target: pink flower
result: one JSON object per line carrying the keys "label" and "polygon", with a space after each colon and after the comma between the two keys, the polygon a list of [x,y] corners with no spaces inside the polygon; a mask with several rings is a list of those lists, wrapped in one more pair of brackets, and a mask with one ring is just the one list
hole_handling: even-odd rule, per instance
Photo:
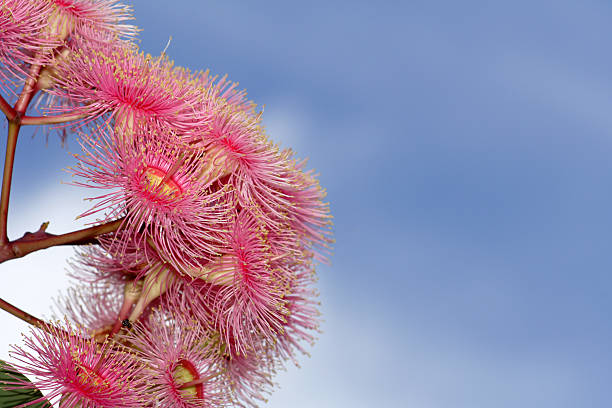
{"label": "pink flower", "polygon": [[140,324],[135,325],[132,331],[122,336],[123,340],[133,345],[137,351],[138,357],[145,368],[142,375],[149,389],[150,403],[155,406],[172,408],[219,407],[224,406],[230,401],[230,393],[222,378],[222,373],[212,357],[207,338],[208,334],[204,328],[177,310],[166,312],[159,310],[150,316],[146,325]]}
{"label": "pink flower", "polygon": [[328,204],[323,202],[325,194],[312,172],[303,170],[306,162],[295,159],[291,150],[280,150],[268,140],[263,132],[260,115],[254,115],[252,111],[243,111],[232,105],[219,101],[199,110],[201,123],[190,134],[189,142],[191,146],[201,147],[206,151],[205,156],[206,164],[202,177],[210,182],[217,180],[223,180],[234,187],[238,204],[252,213],[271,230],[277,231],[289,228],[301,235],[298,239],[315,249],[314,255],[320,260],[324,261],[328,247],[331,242],[331,218]]}
{"label": "pink flower", "polygon": [[227,238],[230,247],[219,257],[198,270],[186,270],[187,274],[199,279],[191,283],[200,293],[199,300],[203,303],[202,307],[212,312],[212,326],[219,330],[224,342],[232,347],[232,353],[245,354],[260,337],[273,341],[281,327],[277,322],[282,321],[284,285],[288,277],[276,276],[270,265],[272,254],[266,238],[266,231],[249,212],[243,211],[236,217],[232,229]]}
{"label": "pink flower", "polygon": [[150,251],[151,246],[165,260],[175,265],[197,267],[218,255],[225,246],[223,235],[227,229],[233,205],[228,189],[217,185],[205,186],[202,180],[198,179],[202,154],[167,142],[162,129],[147,126],[136,128],[130,140],[119,140],[111,133],[101,132],[96,135],[83,137],[82,147],[85,152],[73,172],[87,180],[75,184],[110,190],[110,192],[95,198],[99,202],[81,217],[106,210],[106,220],[122,217],[126,217],[108,250],[116,257],[121,257],[128,245],[136,246],[140,251]]}
{"label": "pink flower", "polygon": [[165,300],[160,303],[160,307],[173,313],[179,313],[189,316],[190,325],[197,325],[206,331],[202,336],[201,342],[206,345],[206,353],[214,360],[214,364],[221,372],[221,379],[225,385],[231,392],[233,404],[240,407],[257,407],[259,401],[266,401],[266,395],[270,393],[274,385],[272,378],[273,374],[282,367],[282,357],[275,345],[277,341],[268,339],[256,332],[252,333],[248,350],[241,353],[231,332],[228,336],[222,332],[223,328],[217,324],[212,311],[204,299],[208,292],[199,292],[195,285],[185,282],[174,287],[168,292]]}
{"label": "pink flower", "polygon": [[85,339],[80,331],[75,331],[67,327],[63,329],[51,327],[48,332],[40,329],[32,329],[32,336],[25,338],[25,348],[14,346],[10,354],[17,362],[14,366],[25,375],[34,377],[34,384],[18,381],[8,384],[16,388],[31,388],[35,386],[43,391],[47,391],[48,398],[53,404],[61,400],[62,407],[71,408],[99,407],[118,408],[134,408],[143,406],[142,394],[144,385],[140,379],[141,367],[136,363],[131,354],[125,352],[116,344],[106,343],[100,346],[93,340]]}
{"label": "pink flower", "polygon": [[252,111],[244,111],[222,100],[215,100],[215,103],[203,106],[198,110],[199,120],[193,131],[188,134],[188,144],[206,149],[206,169],[202,176],[210,182],[226,176],[230,177],[228,182],[234,185],[241,206],[252,211],[261,205],[266,212],[276,213],[278,218],[282,218],[282,207],[286,207],[290,204],[275,188],[285,186],[288,181],[279,176],[285,169],[286,162],[278,153],[278,148],[268,141],[263,132],[260,114],[254,115]]}
{"label": "pink flower", "polygon": [[185,130],[193,119],[192,100],[195,96],[196,90],[189,81],[175,74],[172,63],[164,56],[155,58],[138,52],[134,44],[115,41],[110,41],[106,44],[91,43],[88,38],[76,40],[72,47],[74,51],[65,59],[57,63],[56,87],[47,91],[57,98],[56,104],[48,108],[51,113],[74,112],[87,115],[87,122],[102,117],[107,124],[111,124],[127,133],[131,133],[136,126],[148,122]]}

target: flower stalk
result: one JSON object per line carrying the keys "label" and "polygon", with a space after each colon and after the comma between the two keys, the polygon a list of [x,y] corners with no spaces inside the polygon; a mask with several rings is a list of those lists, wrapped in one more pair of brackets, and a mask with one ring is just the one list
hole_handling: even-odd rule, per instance
{"label": "flower stalk", "polygon": [[[21,93],[13,109],[7,117],[9,123],[2,184],[2,189],[0,195],[0,247],[4,247],[8,244],[7,225],[8,211],[15,153],[20,127],[21,118],[26,111],[36,91],[36,84],[41,70],[41,66],[37,64],[32,64]],[[11,114],[15,111],[15,115]]]}
{"label": "flower stalk", "polygon": [[29,324],[42,329],[45,329],[46,323],[42,320],[22,310],[15,306],[0,298],[0,308],[15,316]]}
{"label": "flower stalk", "polygon": [[33,326],[50,333],[54,332],[51,330],[59,330],[55,326],[40,319],[24,311],[1,298],[0,299],[0,308],[16,317]]}
{"label": "flower stalk", "polygon": [[8,244],[7,225],[8,211],[12,178],[15,153],[17,141],[20,125],[14,120],[9,121],[7,143],[2,184],[2,189],[0,195],[0,247],[6,247]]}
{"label": "flower stalk", "polygon": [[59,115],[51,116],[23,116],[20,121],[21,125],[47,125],[60,124],[75,121],[86,118],[88,115],[81,113],[77,114],[73,113],[68,113]]}
{"label": "flower stalk", "polygon": [[19,258],[33,252],[55,246],[64,245],[76,245],[90,243],[97,237],[116,231],[122,223],[124,219],[119,219],[113,221],[63,234],[57,235],[47,233],[46,230],[48,223],[43,223],[38,231],[34,233],[26,233],[22,238],[8,243],[0,248],[0,263],[10,259]]}

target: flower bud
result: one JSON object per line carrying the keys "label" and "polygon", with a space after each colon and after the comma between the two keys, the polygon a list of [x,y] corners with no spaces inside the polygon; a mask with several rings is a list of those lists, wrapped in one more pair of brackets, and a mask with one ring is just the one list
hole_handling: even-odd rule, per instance
{"label": "flower bud", "polygon": [[42,68],[37,84],[37,88],[40,90],[44,90],[52,88],[55,85],[57,77],[58,77],[57,64],[65,61],[70,53],[70,50],[67,48],[63,48],[59,53],[54,62]]}

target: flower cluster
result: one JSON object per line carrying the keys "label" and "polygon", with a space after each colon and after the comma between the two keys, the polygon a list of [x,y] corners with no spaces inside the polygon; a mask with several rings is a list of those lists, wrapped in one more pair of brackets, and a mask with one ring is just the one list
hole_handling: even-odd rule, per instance
{"label": "flower cluster", "polygon": [[137,30],[123,22],[129,18],[129,9],[111,0],[6,0],[1,10],[0,51],[3,84],[21,73],[37,82],[37,90],[44,92],[42,110],[52,116],[78,118],[76,136],[82,150],[71,169],[76,184],[90,189],[93,206],[80,217],[95,217],[95,225],[114,225],[109,233],[96,237],[94,244],[79,250],[71,266],[78,285],[57,301],[59,310],[79,331],[66,327],[37,332],[25,344],[36,352],[15,348],[21,371],[43,379],[38,383],[65,407],[191,407],[254,406],[271,391],[273,373],[315,339],[318,326],[314,262],[326,260],[331,239],[331,215],[316,177],[289,149],[282,149],[269,140],[262,125],[261,112],[234,83],[204,71],[193,72],[175,65],[165,54],[155,57],[142,53],[131,40]]}

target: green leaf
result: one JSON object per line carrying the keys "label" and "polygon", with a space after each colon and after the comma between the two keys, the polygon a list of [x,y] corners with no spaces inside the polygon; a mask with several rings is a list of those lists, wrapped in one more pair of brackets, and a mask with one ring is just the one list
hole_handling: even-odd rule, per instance
{"label": "green leaf", "polygon": [[[15,381],[23,381],[30,382],[26,377],[17,371],[7,363],[1,360],[0,361],[0,408],[11,408],[22,404],[40,399],[44,395],[32,384],[32,388],[12,389],[5,389],[5,384],[14,382]],[[45,398],[45,400],[35,404],[29,405],[28,408],[52,408],[52,406]]]}

